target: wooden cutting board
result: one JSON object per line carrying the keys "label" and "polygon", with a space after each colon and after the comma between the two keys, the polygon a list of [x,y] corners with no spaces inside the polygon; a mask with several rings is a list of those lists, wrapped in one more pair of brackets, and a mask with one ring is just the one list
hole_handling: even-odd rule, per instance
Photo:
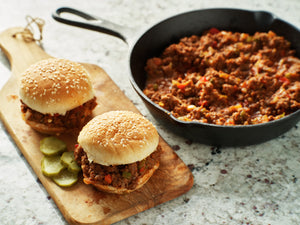
{"label": "wooden cutting board", "polygon": [[[46,53],[34,42],[26,42],[20,37],[13,35],[24,28],[12,28],[5,31],[0,34],[0,46],[5,53],[11,65],[11,77],[0,92],[0,116],[8,131],[11,136],[56,204],[67,221],[71,224],[110,224],[116,222],[179,196],[187,192],[193,185],[193,177],[189,169],[164,140],[160,137],[160,143],[163,150],[160,167],[146,184],[140,189],[132,193],[124,195],[107,194],[99,191],[90,186],[83,183],[81,176],[79,182],[73,186],[68,188],[62,188],[56,185],[53,181],[46,177],[41,172],[41,164],[42,154],[39,149],[39,141],[46,136],[38,133],[33,130],[22,120],[20,112],[20,101],[18,95],[18,79],[21,73],[32,64],[40,60],[52,57]],[[93,81],[98,105],[94,111],[94,116],[112,110],[130,110],[138,113],[138,111],[133,104],[124,94],[105,72],[104,70],[95,65],[82,63],[90,73]],[[72,151],[77,139],[77,134],[61,135],[60,137],[68,144],[68,150]]]}

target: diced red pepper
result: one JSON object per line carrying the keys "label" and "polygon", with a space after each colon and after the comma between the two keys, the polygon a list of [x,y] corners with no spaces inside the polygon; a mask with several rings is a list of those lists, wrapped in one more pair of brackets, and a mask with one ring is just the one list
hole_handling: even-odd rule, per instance
{"label": "diced red pepper", "polygon": [[212,46],[214,48],[218,47],[217,46],[217,41],[213,41]]}
{"label": "diced red pepper", "polygon": [[206,80],[208,79],[204,76],[203,76],[198,80],[200,80],[204,82],[208,81]]}
{"label": "diced red pepper", "polygon": [[226,122],[228,123],[226,124],[231,125],[235,125],[235,122],[232,120],[230,120]]}
{"label": "diced red pepper", "polygon": [[178,88],[182,90],[184,90],[187,85],[186,83],[178,83],[177,85],[177,89]]}
{"label": "diced red pepper", "polygon": [[156,57],[152,59],[154,64],[157,66],[161,65],[162,64],[162,60],[159,58]]}
{"label": "diced red pepper", "polygon": [[221,31],[216,28],[211,28],[209,31],[209,33],[214,34],[216,34],[220,32]]}
{"label": "diced red pepper", "polygon": [[280,56],[283,57],[286,55],[286,51],[285,50],[281,50],[280,52]]}
{"label": "diced red pepper", "polygon": [[108,175],[105,175],[104,180],[105,178],[105,182],[107,182],[109,184],[113,183],[112,182],[112,176],[110,174],[106,174]]}
{"label": "diced red pepper", "polygon": [[202,101],[199,101],[198,105],[202,106],[203,107],[207,106],[208,105],[208,101],[206,100]]}
{"label": "diced red pepper", "polygon": [[279,80],[284,83],[289,84],[290,82],[290,80],[288,78],[284,77],[280,77]]}
{"label": "diced red pepper", "polygon": [[75,144],[75,148],[77,148],[79,145],[80,144]]}
{"label": "diced red pepper", "polygon": [[145,167],[141,167],[139,170],[140,173],[143,173],[145,171]]}

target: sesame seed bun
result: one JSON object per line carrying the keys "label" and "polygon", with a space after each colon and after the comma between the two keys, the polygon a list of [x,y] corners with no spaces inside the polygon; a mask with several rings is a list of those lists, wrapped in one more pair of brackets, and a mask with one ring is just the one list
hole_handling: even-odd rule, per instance
{"label": "sesame seed bun", "polygon": [[94,94],[91,81],[88,73],[82,65],[65,59],[60,59],[50,58],[38,62],[30,67],[23,73],[21,77],[19,95],[22,102],[32,109],[43,114],[56,114],[65,115],[66,112],[79,106],[93,98]]}
{"label": "sesame seed bun", "polygon": [[78,142],[82,147],[86,153],[89,161],[107,166],[128,164],[143,160],[156,150],[159,142],[159,136],[156,129],[153,124],[141,115],[130,111],[112,111],[96,116],[85,125],[78,136]]}

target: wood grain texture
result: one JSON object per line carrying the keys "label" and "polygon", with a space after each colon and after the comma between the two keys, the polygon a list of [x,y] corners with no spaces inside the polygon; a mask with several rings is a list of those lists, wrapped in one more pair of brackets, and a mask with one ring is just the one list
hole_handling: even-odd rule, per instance
{"label": "wood grain texture", "polygon": [[[41,173],[41,164],[42,154],[39,149],[39,141],[46,136],[40,134],[31,129],[22,119],[20,111],[20,101],[18,95],[18,79],[21,73],[32,64],[40,60],[52,57],[46,53],[34,42],[26,43],[19,37],[13,37],[15,33],[22,30],[22,28],[12,28],[5,31],[0,34],[0,46],[7,56],[11,64],[12,75],[0,92],[0,117],[9,133],[29,163],[47,191],[56,204],[67,221],[71,224],[110,224],[116,222],[179,196],[187,192],[193,186],[193,177],[189,169],[164,140],[160,137],[160,143],[163,150],[160,167],[146,184],[140,189],[132,193],[124,195],[107,194],[99,191],[90,186],[83,183],[82,179],[74,186],[67,188],[61,188]],[[94,111],[93,116],[112,110],[130,110],[138,113],[138,111],[133,104],[102,69],[95,65],[82,63],[91,75],[98,104]],[[72,151],[77,139],[77,133],[59,136],[68,144],[68,150]]]}

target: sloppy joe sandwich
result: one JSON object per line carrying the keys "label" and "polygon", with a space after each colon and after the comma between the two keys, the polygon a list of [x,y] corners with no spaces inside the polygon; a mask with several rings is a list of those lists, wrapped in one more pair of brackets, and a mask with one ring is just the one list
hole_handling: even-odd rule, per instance
{"label": "sloppy joe sandwich", "polygon": [[87,121],[89,117],[96,105],[96,101],[90,77],[86,69],[80,64],[64,59],[49,58],[38,62],[27,69],[21,76],[19,93],[21,102],[21,110],[26,123],[39,132],[49,134],[58,134],[68,132],[74,130],[80,130]]}
{"label": "sloppy joe sandwich", "polygon": [[76,160],[81,167],[83,172],[83,179],[84,183],[93,185],[99,190],[106,192],[120,194],[129,193],[142,187],[159,167],[159,160],[161,149],[159,142],[159,136],[156,129],[153,124],[141,115],[135,113],[130,111],[112,111],[96,116],[85,125],[78,136],[78,143],[76,146],[74,154]]}

